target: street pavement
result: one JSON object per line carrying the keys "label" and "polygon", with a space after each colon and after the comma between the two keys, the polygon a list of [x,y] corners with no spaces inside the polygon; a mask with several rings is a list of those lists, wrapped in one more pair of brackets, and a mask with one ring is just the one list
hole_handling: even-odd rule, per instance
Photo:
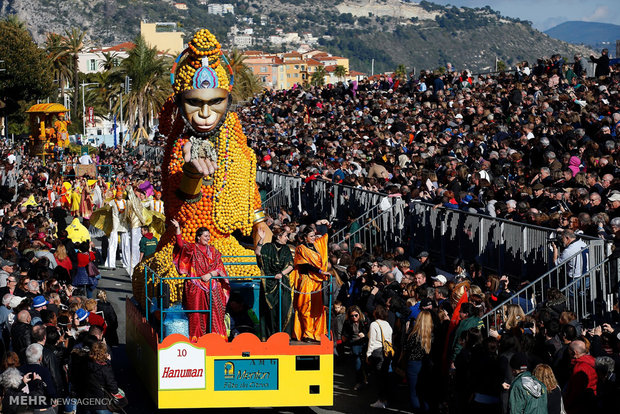
{"label": "street pavement", "polygon": [[114,348],[112,354],[112,362],[119,387],[124,390],[130,404],[125,410],[127,414],[149,414],[160,413],[164,414],[199,413],[228,413],[232,414],[252,412],[260,414],[264,413],[331,414],[345,413],[388,412],[410,412],[407,403],[407,395],[408,391],[406,385],[400,384],[394,387],[393,392],[397,396],[398,404],[385,410],[374,409],[368,406],[376,400],[376,391],[369,387],[359,391],[353,391],[355,379],[352,363],[348,361],[336,362],[334,380],[334,407],[255,408],[227,409],[158,410],[135,373],[137,368],[132,367],[125,351],[126,335],[125,301],[132,297],[131,280],[124,269],[119,267],[115,270],[100,269],[102,277],[99,284],[100,288],[105,289],[118,317],[119,326],[118,331],[120,345]]}

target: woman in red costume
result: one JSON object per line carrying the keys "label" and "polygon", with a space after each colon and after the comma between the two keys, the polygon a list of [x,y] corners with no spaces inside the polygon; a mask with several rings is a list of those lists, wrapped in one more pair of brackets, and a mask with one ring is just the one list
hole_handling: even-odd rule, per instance
{"label": "woman in red costume", "polygon": [[[186,311],[211,309],[212,319],[211,332],[217,333],[226,338],[226,328],[224,320],[227,302],[230,295],[230,287],[226,272],[221,257],[221,253],[216,249],[208,244],[210,237],[208,229],[204,227],[197,229],[195,237],[195,243],[184,243],[178,221],[172,219],[171,224],[176,228],[176,247],[172,257],[180,275],[200,278],[185,280],[183,306]],[[189,320],[189,337],[193,341],[209,332],[209,324],[208,313],[201,312],[197,313],[190,312],[188,316]],[[210,306],[209,299],[211,295],[213,299],[213,306]],[[222,279],[213,279],[213,277],[225,277]]]}

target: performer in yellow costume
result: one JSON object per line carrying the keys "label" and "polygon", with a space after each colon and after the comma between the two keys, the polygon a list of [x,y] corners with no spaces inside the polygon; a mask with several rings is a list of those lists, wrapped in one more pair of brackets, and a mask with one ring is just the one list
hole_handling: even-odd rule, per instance
{"label": "performer in yellow costume", "polygon": [[293,301],[295,311],[294,328],[293,335],[295,339],[307,342],[320,341],[323,334],[327,334],[327,324],[322,292],[323,282],[329,279],[328,268],[328,255],[327,251],[328,241],[327,234],[317,238],[315,231],[310,227],[306,227],[301,234],[302,244],[296,248],[294,260],[294,269],[290,276],[291,284],[295,290]]}
{"label": "performer in yellow costume", "polygon": [[54,123],[56,134],[57,145],[61,148],[67,147],[69,143],[68,132],[68,125],[72,122],[65,119],[65,114],[61,112],[57,114],[58,118]]}
{"label": "performer in yellow costume", "polygon": [[[171,78],[174,94],[168,99],[160,113],[159,132],[167,138],[162,169],[162,195],[167,223],[173,219],[179,222],[182,238],[187,243],[193,243],[197,228],[206,227],[212,235],[209,244],[216,248],[225,256],[251,256],[253,252],[242,247],[231,234],[237,229],[247,236],[258,227],[264,227],[270,239],[271,232],[266,226],[256,183],[256,155],[249,149],[237,114],[229,111],[233,78],[231,69],[216,38],[207,30],[200,30],[190,41],[188,47],[177,59],[172,69]],[[178,269],[172,264],[173,250],[175,243],[175,230],[170,225],[158,244],[158,251],[144,262],[159,276],[179,277]],[[226,269],[231,276],[258,275],[261,271],[255,266],[231,266]],[[144,288],[143,268],[139,265],[134,273],[134,293],[141,298]],[[181,300],[183,281],[167,281],[171,286],[171,301]]]}

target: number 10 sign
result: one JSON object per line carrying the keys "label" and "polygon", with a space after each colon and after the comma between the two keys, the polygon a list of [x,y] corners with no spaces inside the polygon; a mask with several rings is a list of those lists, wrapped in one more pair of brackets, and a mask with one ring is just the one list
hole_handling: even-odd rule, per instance
{"label": "number 10 sign", "polygon": [[159,350],[158,362],[159,376],[159,390],[203,389],[206,389],[205,358],[205,350],[184,342],[180,342],[173,345],[168,348]]}

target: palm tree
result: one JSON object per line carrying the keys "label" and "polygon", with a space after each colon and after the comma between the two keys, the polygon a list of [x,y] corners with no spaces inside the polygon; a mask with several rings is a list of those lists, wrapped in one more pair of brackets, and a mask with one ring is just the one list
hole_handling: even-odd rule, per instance
{"label": "palm tree", "polygon": [[310,81],[311,85],[316,86],[323,86],[325,83],[326,70],[325,70],[324,66],[317,66],[316,70],[313,73]]}
{"label": "palm tree", "polygon": [[122,80],[117,71],[110,70],[99,72],[89,75],[88,80],[89,83],[95,83],[96,85],[88,90],[87,100],[92,103],[96,113],[107,119],[110,114],[116,112],[120,103],[117,97],[122,88]]}
{"label": "palm tree", "polygon": [[72,63],[74,88],[73,105],[73,113],[77,114],[78,112],[79,80],[79,68],[78,64],[79,60],[79,55],[83,50],[85,45],[84,42],[85,32],[76,28],[72,28],[71,31],[67,30],[63,39],[62,45],[64,52],[71,57]]}
{"label": "palm tree", "polygon": [[343,80],[347,75],[347,71],[345,66],[341,65],[337,65],[334,70],[334,74],[338,79]]}
{"label": "palm tree", "polygon": [[158,55],[157,48],[150,48],[143,37],[139,36],[135,42],[135,46],[121,64],[119,73],[122,77],[129,76],[132,81],[132,87],[130,93],[124,98],[123,107],[119,110],[123,110],[129,125],[133,128],[144,128],[150,125],[149,120],[154,119],[170,92],[169,78],[165,76],[172,63]]}
{"label": "palm tree", "polygon": [[45,42],[45,47],[48,57],[51,61],[55,82],[58,82],[60,90],[63,105],[65,101],[65,87],[72,81],[72,62],[66,50],[63,45],[63,36],[56,33],[48,33]]}
{"label": "palm tree", "polygon": [[100,68],[104,70],[105,71],[109,71],[113,70],[118,67],[117,65],[118,57],[118,53],[114,52],[103,52],[102,54],[103,58],[103,62],[100,63]]}

